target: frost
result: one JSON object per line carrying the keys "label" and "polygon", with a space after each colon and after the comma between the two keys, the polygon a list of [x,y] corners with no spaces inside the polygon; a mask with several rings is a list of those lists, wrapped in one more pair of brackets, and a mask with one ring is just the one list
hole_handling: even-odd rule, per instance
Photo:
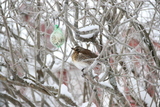
{"label": "frost", "polygon": [[85,38],[92,38],[93,37],[93,33],[89,34],[83,35],[80,35],[80,37]]}
{"label": "frost", "polygon": [[87,26],[80,29],[78,30],[81,31],[87,31],[95,29],[99,29],[99,26],[97,25],[93,25],[91,26]]}
{"label": "frost", "polygon": [[54,51],[54,55],[58,57],[58,59],[63,59],[63,55],[60,51],[56,51],[55,53]]}
{"label": "frost", "polygon": [[[84,103],[79,107],[88,107],[88,103],[90,102],[86,102]],[[90,107],[96,107],[96,106],[93,102]]]}
{"label": "frost", "polygon": [[49,53],[46,57],[46,64],[49,65],[50,65],[50,64],[53,60],[51,55]]}
{"label": "frost", "polygon": [[67,96],[72,99],[73,99],[72,95],[71,94],[68,90],[67,86],[63,84],[61,86],[61,92],[60,90],[61,94],[62,94]]}
{"label": "frost", "polygon": [[5,76],[1,71],[0,74],[0,75]]}
{"label": "frost", "polygon": [[99,74],[99,78],[102,78],[105,73],[104,71],[103,73]]}
{"label": "frost", "polygon": [[35,84],[32,80],[23,78],[23,80],[30,84]]}
{"label": "frost", "polygon": [[121,81],[120,80],[120,84],[117,84],[117,86],[120,92],[124,95],[124,87],[121,85],[119,85],[124,83]]}
{"label": "frost", "polygon": [[78,30],[81,31],[87,31],[94,30],[95,28],[95,32],[83,35],[80,35],[80,37],[85,38],[89,38],[93,37],[93,36],[97,29],[98,31],[99,27],[100,26],[94,25],[90,26],[87,26],[80,29]]}
{"label": "frost", "polygon": [[[113,93],[113,101],[119,106],[120,102],[126,100],[131,101],[127,96],[134,98],[135,106],[141,105],[141,101],[146,102],[149,107],[154,107],[158,106],[157,102],[153,98],[158,100],[160,92],[159,86],[160,84],[160,80],[153,77],[153,82],[146,76],[158,72],[158,69],[149,67],[156,66],[155,62],[151,60],[153,57],[148,56],[147,52],[149,52],[147,46],[143,44],[145,37],[141,37],[140,33],[144,31],[143,29],[139,30],[134,23],[135,22],[144,26],[151,40],[155,47],[156,53],[160,58],[160,48],[154,44],[155,41],[158,45],[160,41],[160,34],[159,29],[160,27],[157,1],[153,0],[148,1],[142,0],[138,2],[134,0],[130,2],[121,0],[110,2],[111,0],[105,2],[102,0],[93,1],[95,0],[84,0],[69,2],[67,12],[63,10],[65,5],[63,0],[50,0],[47,2],[41,2],[39,7],[38,2],[12,0],[14,5],[7,0],[1,0],[3,15],[6,19],[9,32],[10,42],[8,39],[4,22],[2,17],[0,17],[1,21],[0,40],[0,62],[2,63],[0,67],[0,75],[10,81],[6,81],[4,85],[0,82],[0,92],[6,91],[9,94],[6,90],[10,89],[14,94],[16,90],[20,91],[23,95],[38,107],[41,106],[61,107],[60,103],[55,98],[57,94],[54,96],[50,96],[34,88],[28,86],[31,84],[40,83],[47,92],[52,92],[53,90],[60,91],[60,94],[77,103],[78,107],[86,107],[90,104],[89,100],[93,100],[90,107],[96,107],[96,101],[90,97],[90,89],[96,85],[91,83],[90,78],[86,79],[82,76],[83,72],[74,66],[73,67],[71,56],[72,52],[71,47],[74,47],[76,41],[79,46],[89,49],[94,52],[100,45],[103,45],[104,52],[98,54],[108,58],[107,60],[108,64],[102,64],[101,70],[92,72],[95,80],[99,80],[98,82],[101,87],[96,86],[97,92],[101,102],[100,106],[108,107],[111,102],[110,98]],[[66,37],[66,43],[61,46],[61,48],[55,48],[49,41],[50,36],[53,31],[53,26],[58,24],[58,19],[60,22],[59,26],[65,31],[63,33]],[[114,72],[117,83],[118,89],[123,96],[119,99],[115,91],[110,92],[103,89],[106,87],[113,88],[109,81],[108,74],[107,74],[111,67]],[[22,82],[14,80],[13,84],[9,85],[11,80],[13,76],[10,70],[15,66],[18,75],[22,75],[34,80],[35,82],[29,79],[22,78],[24,83],[22,84],[29,83],[24,87],[15,83]],[[60,76],[60,71],[64,69],[63,75],[61,75],[63,79],[60,90],[59,84],[55,82],[54,78],[58,80]],[[154,97],[150,96],[152,91],[149,90],[144,86],[153,85],[156,92]],[[132,38],[139,42],[131,49],[128,47]],[[16,94],[13,96],[26,107],[27,103]],[[88,42],[84,42],[83,39],[89,40],[94,37],[96,37],[96,41],[99,46],[96,46],[94,41]],[[55,44],[65,40],[59,37],[55,38],[52,38]],[[60,98],[61,103],[63,103],[67,106],[71,106],[64,98]],[[75,31],[81,39],[73,38],[75,42],[71,39]],[[42,75],[37,74],[36,70],[42,70],[44,76],[39,78]],[[99,27],[102,27],[101,36],[94,36],[99,32]],[[78,22],[78,29],[73,29],[75,22]],[[8,99],[9,107],[15,107],[15,104],[12,104]],[[65,24],[65,20],[69,21],[72,26]],[[78,19],[76,19],[76,8],[78,8]],[[89,67],[92,68],[97,63],[96,61]],[[83,94],[86,88],[86,96]],[[65,13],[67,13],[67,18],[64,17]],[[131,72],[137,75],[130,75]],[[85,102],[83,102],[84,97],[86,97]],[[12,45],[9,47],[9,41]],[[58,10],[62,8],[62,12]],[[40,58],[36,56],[40,54]],[[70,31],[67,31],[67,26]],[[43,82],[38,80],[43,79]],[[45,3],[45,5],[42,5],[41,3]],[[52,71],[50,73],[45,71]],[[40,11],[37,11],[38,7]],[[125,15],[121,14],[125,12]],[[40,37],[40,42],[38,38],[38,37]],[[129,94],[125,91],[129,91]],[[79,63],[77,63],[78,67]]]}
{"label": "frost", "polygon": [[[146,2],[143,7],[143,8],[140,12],[138,18],[139,21],[145,23],[151,20],[153,16],[152,16],[155,11],[153,6],[149,4],[151,3],[147,2],[149,3]],[[153,1],[152,2],[153,4]]]}
{"label": "frost", "polygon": [[104,82],[98,82],[101,84],[105,86],[109,87],[113,89],[112,85],[108,82],[110,81],[106,81]]}
{"label": "frost", "polygon": [[[139,96],[137,97],[139,97],[143,100],[145,101],[145,104],[146,102],[149,107],[151,104],[152,107],[156,107],[156,104],[155,103],[148,93],[141,87],[137,84],[136,80],[132,78],[131,81],[133,85],[133,88],[134,90],[137,94],[137,96],[139,92]],[[152,101],[153,101],[153,102],[152,103]]]}

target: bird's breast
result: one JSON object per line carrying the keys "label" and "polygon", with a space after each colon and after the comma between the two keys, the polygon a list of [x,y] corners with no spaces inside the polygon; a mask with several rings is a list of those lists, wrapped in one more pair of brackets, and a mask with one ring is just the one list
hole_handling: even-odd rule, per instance
{"label": "bird's breast", "polygon": [[82,61],[77,61],[73,60],[74,65],[79,69],[82,70],[84,68],[88,67],[89,65],[89,64]]}

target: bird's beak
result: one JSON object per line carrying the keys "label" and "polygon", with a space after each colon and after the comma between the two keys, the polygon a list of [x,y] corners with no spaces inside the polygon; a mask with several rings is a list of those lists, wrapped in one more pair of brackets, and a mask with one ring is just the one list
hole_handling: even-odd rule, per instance
{"label": "bird's beak", "polygon": [[75,48],[70,48],[73,50],[75,50]]}

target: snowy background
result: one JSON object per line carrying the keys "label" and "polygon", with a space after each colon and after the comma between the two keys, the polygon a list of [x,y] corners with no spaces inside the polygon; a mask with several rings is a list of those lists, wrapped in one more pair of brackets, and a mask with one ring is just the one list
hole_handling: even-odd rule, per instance
{"label": "snowy background", "polygon": [[[160,23],[160,2],[157,0],[35,0],[1,0],[0,3],[0,107],[74,107],[160,107]],[[84,76],[81,69],[76,68],[71,58],[73,51],[71,48],[76,46],[80,46],[90,50],[98,55],[98,59],[95,59],[91,65],[84,69],[85,74]],[[54,30],[54,25],[59,25],[59,28],[62,29],[65,40],[64,44],[58,48],[50,43],[50,36]],[[100,61],[101,65],[97,66],[96,63]]]}

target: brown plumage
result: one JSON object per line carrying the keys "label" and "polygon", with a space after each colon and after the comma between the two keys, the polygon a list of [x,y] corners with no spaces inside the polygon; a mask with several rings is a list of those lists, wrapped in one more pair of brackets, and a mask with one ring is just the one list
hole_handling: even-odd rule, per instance
{"label": "brown plumage", "polygon": [[71,49],[75,50],[74,51],[72,55],[72,60],[75,66],[80,69],[86,68],[88,66],[92,63],[94,59],[92,61],[92,58],[96,58],[98,56],[96,54],[87,49],[83,48],[79,46],[76,47]]}

